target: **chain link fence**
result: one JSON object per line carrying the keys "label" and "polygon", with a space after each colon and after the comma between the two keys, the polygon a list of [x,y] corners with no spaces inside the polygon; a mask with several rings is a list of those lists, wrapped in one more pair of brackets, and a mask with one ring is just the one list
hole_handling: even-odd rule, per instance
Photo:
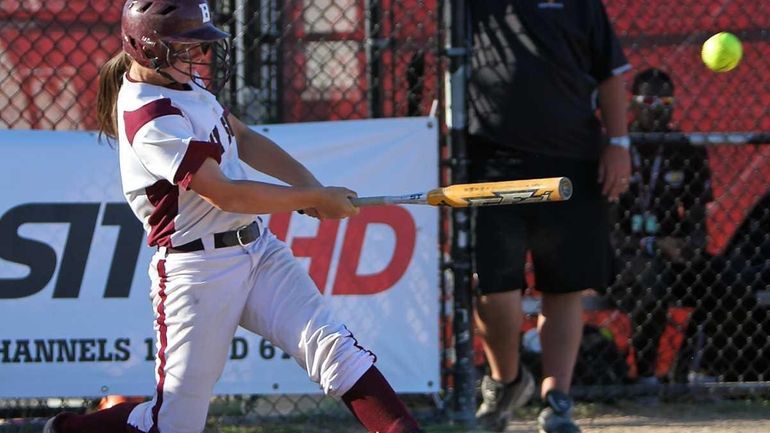
{"label": "chain link fence", "polygon": [[[671,121],[652,129],[632,123],[635,170],[631,190],[612,211],[615,219],[613,246],[617,253],[616,282],[610,287],[586,297],[587,328],[576,371],[576,395],[589,398],[637,392],[692,392],[702,389],[767,391],[770,380],[770,181],[769,135],[770,3],[747,0],[701,1],[646,1],[606,0],[607,10],[634,69],[626,76],[633,112],[654,108],[670,109]],[[425,115],[444,101],[444,11],[448,3],[435,0],[213,0],[216,23],[233,35],[234,76],[219,97],[230,110],[250,124]],[[7,0],[0,2],[0,129],[95,130],[95,102],[98,67],[119,50],[121,2],[89,0]],[[230,396],[216,400],[211,414],[230,423],[279,418],[352,420],[338,402],[312,396]],[[709,35],[728,29],[743,41],[744,60],[730,73],[712,73],[700,63],[700,46]],[[0,401],[0,429],[19,432],[14,419],[48,416],[63,406],[85,411],[99,403],[91,400],[47,399]],[[532,330],[538,306],[536,289],[528,290],[523,358],[537,371],[538,343]],[[440,396],[416,396],[409,402],[426,416],[440,413],[453,385],[449,360]],[[670,92],[633,85],[634,74],[655,67],[670,77]],[[453,337],[449,325],[443,327],[444,348],[452,349]],[[453,312],[445,306],[442,320],[449,321]],[[444,301],[451,301],[451,287],[446,287]],[[475,363],[481,368],[484,359],[478,352]]]}
{"label": "chain link fence", "polygon": [[[634,70],[627,75],[631,102],[632,160],[634,168],[629,191],[614,208],[615,228],[612,242],[617,254],[616,279],[605,300],[622,319],[593,311],[591,321],[607,337],[613,336],[625,365],[611,364],[614,355],[598,361],[590,355],[590,344],[601,345],[596,337],[589,337],[583,346],[588,362],[578,363],[578,382],[591,386],[591,376],[603,377],[605,382],[632,383],[644,390],[644,385],[668,384],[665,388],[651,387],[651,392],[700,392],[704,388],[724,392],[750,389],[766,393],[770,371],[770,325],[768,296],[770,287],[770,183],[765,179],[770,169],[768,110],[767,64],[770,5],[751,1],[667,2],[606,1],[607,9]],[[720,31],[732,32],[742,40],[743,62],[731,72],[714,73],[701,64],[700,48],[705,39]],[[621,382],[607,376],[607,371],[625,375]],[[584,372],[590,372],[588,380],[579,378]],[[605,370],[595,368],[607,361]],[[649,73],[650,67],[661,71]]]}
{"label": "chain link fence", "polygon": [[[439,97],[441,74],[440,6],[436,0],[377,1],[331,0],[211,0],[210,5],[215,24],[233,35],[233,74],[227,86],[218,95],[224,106],[248,124],[261,124],[429,115]],[[96,130],[95,98],[99,67],[120,50],[120,19],[123,2],[102,0],[46,1],[13,0],[0,2],[0,129]],[[360,431],[360,427],[340,401],[316,395],[274,395],[219,396],[213,400],[209,418],[218,425],[258,425],[268,427],[289,422],[316,431]],[[0,400],[0,431],[39,431],[45,418],[62,410],[88,412],[126,399],[141,400],[145,397],[111,397],[107,398],[91,397]],[[408,404],[424,419],[434,416],[442,402],[433,395],[404,396]]]}

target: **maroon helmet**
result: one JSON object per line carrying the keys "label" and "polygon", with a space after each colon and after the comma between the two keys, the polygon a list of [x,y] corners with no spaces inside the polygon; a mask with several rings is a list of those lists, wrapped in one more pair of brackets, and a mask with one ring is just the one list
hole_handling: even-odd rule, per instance
{"label": "maroon helmet", "polygon": [[[193,71],[194,66],[202,66],[210,71],[210,77],[200,76],[203,81],[211,81],[215,74],[212,68],[213,61],[201,62],[195,61],[189,53],[198,48],[207,55],[209,49],[217,45],[221,45],[214,50],[218,66],[224,68],[224,76],[229,77],[229,34],[217,28],[212,22],[212,16],[206,0],[127,0],[123,8],[122,25],[123,50],[141,65],[158,70],[172,66],[193,78],[201,72],[200,68]],[[178,59],[188,65],[184,70],[176,66]]]}

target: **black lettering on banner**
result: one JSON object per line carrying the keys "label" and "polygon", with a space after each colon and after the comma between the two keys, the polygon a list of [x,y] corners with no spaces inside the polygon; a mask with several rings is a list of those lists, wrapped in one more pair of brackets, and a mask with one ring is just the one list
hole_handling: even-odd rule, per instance
{"label": "black lettering on banner", "polygon": [[122,362],[130,359],[130,340],[126,338],[118,338],[112,341],[106,338],[73,338],[71,339],[27,339],[5,340],[0,341],[0,363],[47,363],[92,362]]}
{"label": "black lettering on banner", "polygon": [[[59,263],[59,270],[53,293],[53,298],[75,298],[79,296],[101,203],[32,203],[17,206],[7,211],[0,219],[0,259],[29,267],[29,274],[22,278],[0,278],[0,299],[15,299],[31,296],[39,292],[48,285]],[[106,226],[119,226],[119,231],[115,249],[110,266],[104,298],[125,298],[129,296],[143,240],[143,228],[126,203],[106,203],[101,225]],[[60,261],[52,246],[44,242],[21,237],[17,231],[25,224],[57,224],[68,224],[68,232]]]}
{"label": "black lettering on banner", "polygon": [[21,340],[17,342],[16,348],[16,352],[13,358],[13,363],[30,362],[31,357],[29,349],[29,340]]}
{"label": "black lettering on banner", "polygon": [[277,350],[281,353],[280,359],[290,359],[290,356],[276,348],[268,339],[262,338],[260,344],[259,352],[262,359],[269,360],[274,358]]}
{"label": "black lettering on banner", "polygon": [[44,362],[48,363],[53,361],[53,355],[54,351],[53,346],[53,340],[45,340],[38,339],[34,340],[35,348],[37,355],[34,362]]}
{"label": "black lettering on banner", "polygon": [[115,349],[117,352],[115,357],[115,361],[121,362],[126,361],[130,358],[130,340],[127,338],[120,338],[115,340]]}
{"label": "black lettering on banner", "polygon": [[81,339],[77,341],[79,341],[80,351],[79,362],[94,362],[96,359],[96,355],[91,351],[96,344],[96,339]]}
{"label": "black lettering on banner", "polygon": [[89,253],[99,209],[99,204],[73,203],[75,204],[51,205],[51,210],[56,222],[69,222],[70,226],[61,261],[57,280],[54,290],[53,298],[77,298],[79,294]]}
{"label": "black lettering on banner", "polygon": [[146,352],[145,361],[153,361],[155,360],[155,356],[154,339],[152,338],[147,338],[143,341],[145,342]]}
{"label": "black lettering on banner", "polygon": [[40,203],[20,205],[6,212],[0,220],[0,238],[9,240],[0,243],[0,258],[30,267],[30,275],[21,279],[0,279],[0,298],[9,299],[19,298],[33,295],[47,285],[51,278],[56,265],[56,253],[50,246],[40,242],[20,237],[18,233],[19,227],[27,223],[69,223],[69,231],[62,256],[60,269],[54,291],[54,298],[74,298],[78,296],[93,235],[96,218],[100,204],[68,203]]}
{"label": "black lettering on banner", "polygon": [[143,227],[131,210],[130,205],[123,203],[107,203],[105,208],[102,225],[109,226],[119,226],[119,231],[115,251],[113,255],[104,296],[106,298],[125,298],[129,296],[135,270],[143,239]]}
{"label": "black lettering on banner", "polygon": [[58,351],[59,355],[56,360],[58,362],[75,362],[76,358],[76,340],[57,339],[56,342],[58,346]]}
{"label": "black lettering on banner", "polygon": [[[249,354],[248,341],[242,337],[234,337],[231,342],[229,357],[232,360],[238,360],[245,359]],[[144,341],[146,349],[145,361],[154,361],[156,357],[155,340],[152,338],[146,338]]]}
{"label": "black lettering on banner", "polygon": [[0,342],[0,362],[5,363],[9,363],[10,361],[10,345],[11,341],[9,340],[3,340],[1,341]]}
{"label": "black lettering on banner", "polygon": [[262,359],[271,360],[275,355],[275,348],[269,340],[262,338],[260,342],[259,352]]}
{"label": "black lettering on banner", "polygon": [[104,338],[100,338],[96,340],[98,347],[98,355],[95,361],[101,362],[112,361],[114,356],[112,352],[107,352],[106,348],[108,340]]}
{"label": "black lettering on banner", "polygon": [[248,343],[246,339],[242,337],[234,337],[231,343],[230,360],[238,360],[246,358],[248,354]]}
{"label": "black lettering on banner", "polygon": [[[32,339],[0,340],[0,364],[15,363],[63,363],[124,362],[129,360],[131,355],[130,349],[131,343],[130,338],[117,338],[113,340],[106,338],[62,338],[60,339]],[[290,359],[289,355],[280,350],[267,339],[260,339],[259,355],[263,360],[280,359]],[[242,337],[234,337],[230,347],[229,360],[242,360],[247,358],[249,353],[249,344],[247,339]],[[155,361],[155,346],[153,337],[144,339],[146,351],[145,361]]]}
{"label": "black lettering on banner", "polygon": [[41,222],[47,205],[27,204],[15,207],[7,211],[0,219],[0,247],[0,258],[15,263],[30,267],[28,276],[18,279],[0,278],[0,299],[13,299],[31,296],[37,293],[47,285],[55,271],[57,260],[55,250],[44,242],[23,238],[18,233],[19,227],[26,223],[33,222]]}

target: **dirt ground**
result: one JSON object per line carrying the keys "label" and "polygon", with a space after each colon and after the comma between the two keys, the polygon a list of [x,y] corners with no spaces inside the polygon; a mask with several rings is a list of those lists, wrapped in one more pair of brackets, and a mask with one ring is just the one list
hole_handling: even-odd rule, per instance
{"label": "dirt ground", "polygon": [[[578,403],[575,414],[583,433],[770,433],[770,400],[765,399],[743,400],[726,399],[720,400],[713,400],[669,403],[657,403],[621,402],[614,405]],[[241,419],[236,425],[226,422],[226,418],[213,419],[206,433],[363,433],[361,427],[350,417],[342,418],[318,418],[311,415],[303,420],[285,420],[269,423],[258,420]],[[0,419],[0,433],[39,433],[46,418],[18,419]],[[517,412],[518,420],[512,421],[506,428],[506,433],[537,433],[536,423],[537,409],[533,404]],[[428,422],[424,426],[427,433],[489,433],[481,430],[471,430],[455,424],[435,424]]]}
{"label": "dirt ground", "polygon": [[[615,406],[602,405],[579,409],[578,422],[584,433],[766,433],[770,433],[770,401],[744,401],[728,400],[726,401],[642,404],[636,403],[625,403]],[[514,421],[505,429],[506,433],[535,433],[537,429],[534,421]]]}

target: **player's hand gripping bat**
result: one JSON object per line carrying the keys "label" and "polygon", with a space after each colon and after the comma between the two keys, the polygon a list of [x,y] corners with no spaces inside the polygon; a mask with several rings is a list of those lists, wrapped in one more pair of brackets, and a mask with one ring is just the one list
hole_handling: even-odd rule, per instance
{"label": "player's hand gripping bat", "polygon": [[560,201],[568,200],[572,194],[572,183],[566,176],[549,178],[491,182],[452,185],[433,189],[425,192],[396,196],[386,196],[360,197],[352,199],[353,205],[358,206],[393,204],[417,204],[437,206],[468,207]]}

